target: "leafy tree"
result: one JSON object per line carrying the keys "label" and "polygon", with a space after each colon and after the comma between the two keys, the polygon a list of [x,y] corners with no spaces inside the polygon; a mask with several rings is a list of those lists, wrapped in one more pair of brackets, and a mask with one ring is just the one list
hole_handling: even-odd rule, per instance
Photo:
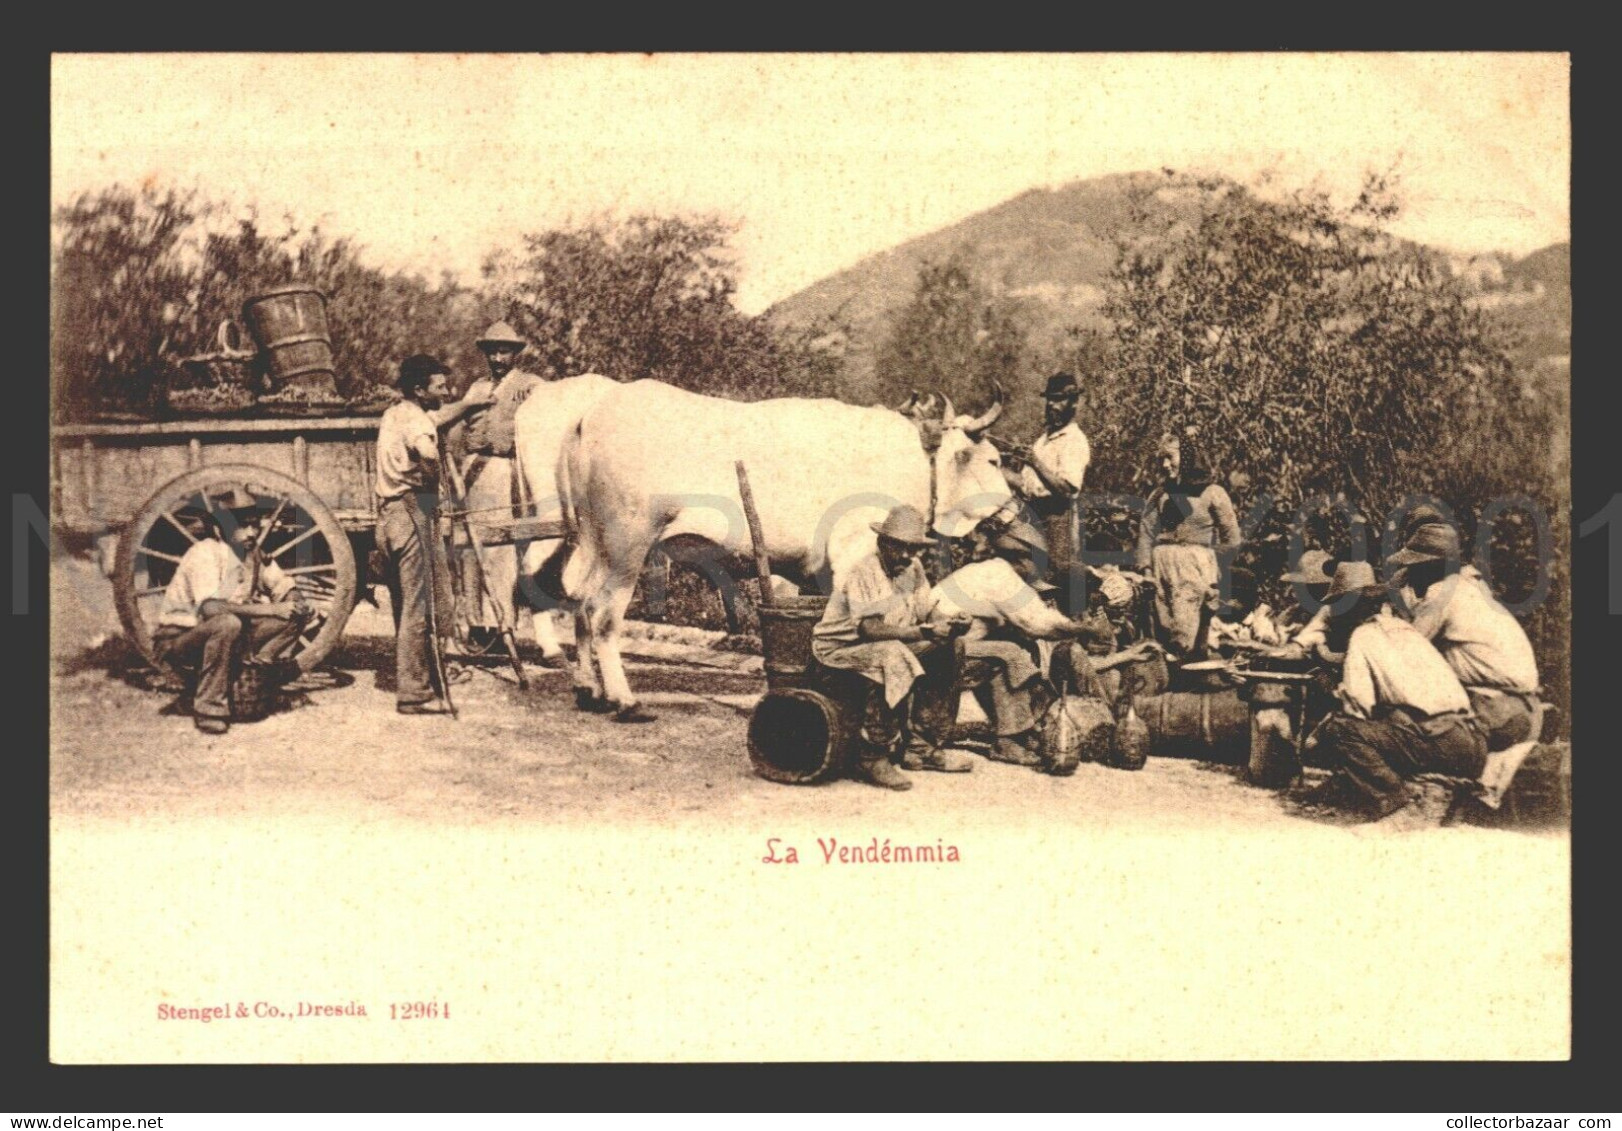
{"label": "leafy tree", "polygon": [[821,346],[829,326],[788,335],[761,316],[750,317],[735,309],[736,268],[727,245],[735,228],[715,218],[638,215],[622,222],[603,220],[524,236],[522,253],[492,255],[485,263],[484,274],[492,302],[505,307],[516,327],[528,337],[542,367],[557,376],[593,371],[626,381],[652,377],[691,390],[748,399],[785,395],[828,395],[834,390],[840,364],[838,354]]}
{"label": "leafy tree", "polygon": [[[1011,393],[1025,390],[1032,367],[1032,352],[1016,304],[993,294],[975,275],[971,251],[960,248],[944,261],[922,264],[913,298],[895,313],[889,334],[879,345],[876,358],[876,388],[885,403],[899,403],[916,390],[950,396],[957,407],[985,403],[995,383]],[[1012,426],[1035,421],[1022,421],[1018,413],[1031,411],[1023,397],[1010,406]]]}
{"label": "leafy tree", "polygon": [[[1560,407],[1512,364],[1513,337],[1492,312],[1476,305],[1439,255],[1390,235],[1384,228],[1400,209],[1392,186],[1373,176],[1346,208],[1313,190],[1270,201],[1230,181],[1168,175],[1162,184],[1139,187],[1111,277],[1104,308],[1113,325],[1113,363],[1094,391],[1098,413],[1089,420],[1095,458],[1090,485],[1142,493],[1151,483],[1153,448],[1163,434],[1193,428],[1212,464],[1234,483],[1241,512],[1264,493],[1277,503],[1272,513],[1252,515],[1251,552],[1262,554],[1264,576],[1282,566],[1291,520],[1305,510],[1309,541],[1344,554],[1361,526],[1376,541],[1391,510],[1416,495],[1439,499],[1457,514],[1467,546],[1495,498],[1529,496],[1552,524],[1553,557],[1539,560],[1535,523],[1523,510],[1490,525],[1485,540],[1495,584],[1506,600],[1520,601],[1535,591],[1540,568],[1552,570],[1550,597],[1527,620],[1547,679],[1562,686],[1569,630],[1567,475],[1550,458],[1548,437],[1561,426]],[[1176,194],[1189,208],[1151,208],[1154,193]]]}
{"label": "leafy tree", "polygon": [[212,210],[193,193],[147,187],[138,192],[118,187],[85,195],[55,212],[51,323],[54,412],[59,418],[79,417],[98,405],[136,413],[151,411],[169,357],[190,344],[180,319],[189,307],[195,282],[194,249],[187,244],[198,221]]}

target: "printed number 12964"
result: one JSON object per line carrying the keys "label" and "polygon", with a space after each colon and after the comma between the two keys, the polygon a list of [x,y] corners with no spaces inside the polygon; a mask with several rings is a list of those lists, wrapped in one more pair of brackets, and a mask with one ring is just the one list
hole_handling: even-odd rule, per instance
{"label": "printed number 12964", "polygon": [[406,1020],[434,1018],[439,1019],[449,1019],[450,1015],[449,1004],[435,1001],[419,1002],[399,1002],[390,1004],[390,1020]]}

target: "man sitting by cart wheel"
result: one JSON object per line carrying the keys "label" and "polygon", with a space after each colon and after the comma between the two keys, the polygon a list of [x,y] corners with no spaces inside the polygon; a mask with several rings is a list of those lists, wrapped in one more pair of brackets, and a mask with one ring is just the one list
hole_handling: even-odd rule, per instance
{"label": "man sitting by cart wheel", "polygon": [[241,488],[234,487],[211,501],[204,521],[208,535],[191,546],[181,560],[166,590],[152,643],[158,661],[179,671],[196,674],[193,708],[196,729],[211,735],[227,732],[232,711],[228,695],[237,662],[272,665],[266,675],[274,682],[285,682],[298,674],[296,662],[283,656],[297,641],[312,609],[295,591],[295,582],[272,561],[264,560],[257,551],[261,535],[258,499]]}

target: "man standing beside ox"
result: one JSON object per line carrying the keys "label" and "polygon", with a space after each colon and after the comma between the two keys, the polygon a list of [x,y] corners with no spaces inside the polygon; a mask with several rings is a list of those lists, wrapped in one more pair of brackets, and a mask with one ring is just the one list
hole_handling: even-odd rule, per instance
{"label": "man standing beside ox", "polygon": [[1041,520],[1053,579],[1060,589],[1059,598],[1063,612],[1074,615],[1077,595],[1073,593],[1079,542],[1076,504],[1091,457],[1090,444],[1075,419],[1080,390],[1072,373],[1062,372],[1049,377],[1044,392],[1044,432],[1033,443],[1018,472],[1008,474],[1009,485]]}
{"label": "man standing beside ox", "polygon": [[[523,513],[523,477],[517,473],[515,454],[515,418],[521,404],[546,381],[515,366],[527,344],[506,321],[497,321],[476,342],[489,367],[489,376],[474,381],[466,396],[489,405],[471,413],[465,423],[451,433],[448,446],[459,462],[467,496],[464,502],[476,527],[502,515]],[[470,644],[478,648],[499,646],[500,627],[515,628],[520,563],[518,547],[501,546],[481,560],[473,551],[462,556],[461,566]],[[536,616],[537,639],[546,662],[561,662],[561,651],[543,611]]]}
{"label": "man standing beside ox", "polygon": [[461,401],[448,404],[448,368],[432,356],[417,354],[401,362],[398,385],[405,399],[385,411],[379,423],[375,488],[377,503],[377,545],[389,559],[389,585],[396,627],[396,705],[401,714],[432,714],[433,629],[446,636],[451,608],[447,566],[433,524],[439,493],[440,458],[439,430],[490,399],[472,392]]}

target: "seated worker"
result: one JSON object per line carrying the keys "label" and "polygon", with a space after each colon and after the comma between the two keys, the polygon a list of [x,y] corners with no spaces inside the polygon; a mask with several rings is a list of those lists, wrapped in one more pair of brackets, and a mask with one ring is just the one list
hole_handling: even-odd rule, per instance
{"label": "seated worker", "polygon": [[1333,575],[1339,563],[1326,551],[1314,549],[1303,552],[1293,570],[1282,575],[1281,580],[1292,584],[1294,604],[1280,615],[1279,624],[1286,648],[1302,656],[1310,654],[1327,640],[1330,614],[1324,603],[1324,598],[1333,581]]}
{"label": "seated worker", "polygon": [[1229,572],[1229,601],[1222,601],[1219,593],[1213,593],[1210,602],[1212,614],[1207,631],[1205,648],[1209,653],[1253,647],[1275,647],[1284,644],[1284,636],[1275,623],[1271,607],[1260,601],[1256,579],[1251,571],[1242,567],[1232,567]]}
{"label": "seated worker", "polygon": [[1337,693],[1342,709],[1326,718],[1308,744],[1316,745],[1336,771],[1324,793],[1347,789],[1364,813],[1378,820],[1397,812],[1409,803],[1404,781],[1426,771],[1473,779],[1480,777],[1486,762],[1486,742],[1470,707],[1469,697],[1445,659],[1411,624],[1387,611],[1389,588],[1375,581],[1373,567],[1364,562],[1342,563],[1325,598],[1332,611],[1328,647],[1346,653],[1343,674]]}
{"label": "seated worker", "polygon": [[1513,615],[1495,599],[1483,576],[1472,566],[1462,566],[1458,531],[1448,523],[1428,523],[1417,526],[1404,547],[1389,559],[1416,631],[1436,647],[1465,688],[1486,736],[1489,751],[1496,753],[1538,739],[1541,717],[1536,660],[1529,638]]}
{"label": "seated worker", "polygon": [[927,674],[922,659],[944,647],[949,657],[953,640],[970,629],[968,619],[933,620],[930,585],[917,556],[934,544],[923,515],[905,503],[892,509],[882,523],[871,524],[878,536],[876,552],[852,565],[837,579],[823,615],[813,631],[812,654],[818,662],[830,668],[856,672],[870,682],[854,767],[857,778],[894,790],[911,789],[912,782],[891,762],[891,750],[903,746],[902,767],[960,772],[972,766],[972,760],[960,752],[936,750],[926,742],[913,740],[908,710],[915,683]]}
{"label": "seated worker", "polygon": [[162,664],[198,674],[193,703],[195,727],[206,734],[224,734],[229,728],[229,693],[235,662],[275,663],[297,640],[312,610],[302,597],[293,597],[294,580],[259,553],[260,521],[257,498],[235,486],[210,502],[206,536],[187,549],[166,589],[153,639],[154,652]]}
{"label": "seated worker", "polygon": [[[1028,524],[1016,524],[996,536],[989,545],[994,556],[962,567],[938,583],[932,591],[933,613],[938,617],[973,619],[964,641],[964,678],[999,735],[990,757],[994,760],[1029,766],[1042,766],[1036,731],[1038,714],[1034,697],[1041,684],[1042,670],[1033,660],[1029,644],[1079,639],[1087,629],[1046,602],[1059,588],[1040,577],[1037,559],[1043,552],[1042,537]],[[936,722],[938,737],[946,734],[955,718],[957,704],[952,685],[933,685],[919,706],[946,714]],[[945,702],[937,704],[936,688],[945,692]]]}

